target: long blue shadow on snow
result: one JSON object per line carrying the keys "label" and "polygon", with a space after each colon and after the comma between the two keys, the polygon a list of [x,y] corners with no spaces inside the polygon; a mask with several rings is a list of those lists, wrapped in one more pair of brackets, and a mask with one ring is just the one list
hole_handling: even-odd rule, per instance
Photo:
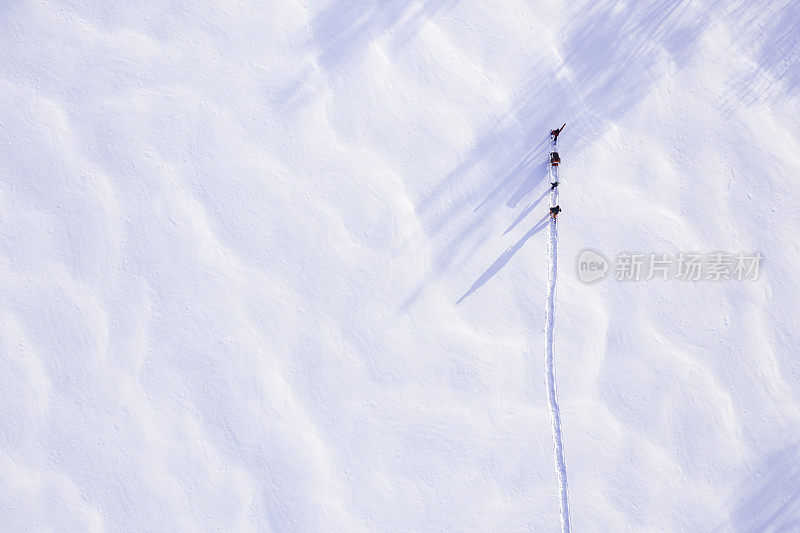
{"label": "long blue shadow on snow", "polygon": [[[469,261],[479,247],[465,248],[463,243],[489,238],[484,223],[505,206],[513,208],[525,201],[546,178],[547,131],[566,121],[570,157],[578,157],[586,146],[603,135],[610,126],[622,120],[628,110],[643,99],[672,62],[678,70],[687,65],[697,49],[696,45],[721,7],[706,8],[690,0],[648,0],[631,4],[628,9],[620,10],[618,0],[598,0],[573,24],[569,25],[559,47],[562,65],[530,68],[524,85],[493,126],[487,127],[470,151],[462,155],[462,160],[416,201],[415,212],[425,232],[438,244],[433,254],[430,272],[403,305],[403,311],[412,304],[427,285],[453,267]],[[516,225],[533,212],[526,207]],[[791,29],[790,22],[782,25]]]}
{"label": "long blue shadow on snow", "polygon": [[721,106],[727,116],[743,105],[747,106],[757,103],[788,103],[800,111],[800,70],[796,67],[800,59],[800,17],[800,2],[774,2],[769,5],[755,2],[741,2],[731,9],[729,18],[733,20],[733,27],[728,31],[734,36],[732,45],[751,54],[750,60],[741,66],[741,72],[736,74],[729,82],[725,101]]}
{"label": "long blue shadow on snow", "polygon": [[308,26],[312,43],[316,53],[314,60],[301,62],[296,73],[277,94],[274,101],[287,112],[294,112],[309,101],[317,91],[324,90],[325,85],[315,85],[315,78],[318,68],[325,77],[346,75],[348,65],[364,53],[375,40],[390,34],[389,46],[394,48],[413,39],[421,22],[433,17],[440,9],[453,7],[455,3],[442,0],[428,0],[423,3],[413,3],[406,0],[383,0],[379,2],[364,0],[340,0],[331,2],[314,16]]}
{"label": "long blue shadow on snow", "polygon": [[526,207],[509,227],[504,231],[503,235],[507,234],[511,231],[533,210],[549,193],[551,189],[547,188],[537,199],[531,203]]}
{"label": "long blue shadow on snow", "polygon": [[474,208],[473,212],[477,212],[485,205],[492,200],[501,191],[512,183],[521,179],[522,182],[515,193],[507,200],[506,205],[509,207],[516,207],[519,201],[523,198],[540,183],[547,174],[547,164],[543,159],[546,146],[547,140],[543,139],[539,144],[532,149],[528,153],[504,179]]}
{"label": "long blue shadow on snow", "polygon": [[796,443],[776,452],[765,459],[742,485],[743,494],[735,504],[729,514],[727,523],[719,526],[716,531],[796,531],[800,530],[800,444]]}
{"label": "long blue shadow on snow", "polygon": [[547,227],[549,220],[549,214],[546,215],[530,230],[516,243],[508,248],[473,284],[470,288],[456,303],[457,305],[485,284],[505,266],[509,261],[524,245],[533,236]]}

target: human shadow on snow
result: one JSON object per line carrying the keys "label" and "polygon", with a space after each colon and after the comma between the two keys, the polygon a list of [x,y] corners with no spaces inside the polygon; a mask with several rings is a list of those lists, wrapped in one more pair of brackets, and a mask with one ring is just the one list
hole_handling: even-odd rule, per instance
{"label": "human shadow on snow", "polygon": [[[552,69],[542,68],[532,69],[527,83],[505,115],[498,119],[496,127],[486,131],[469,154],[417,203],[417,213],[429,235],[437,241],[446,240],[450,244],[436,248],[429,280],[434,279],[456,264],[463,264],[489,237],[483,222],[504,207],[517,207],[547,178],[547,130],[567,122],[564,145],[571,157],[578,157],[583,149],[648,94],[653,83],[660,78],[670,62],[678,69],[686,65],[717,7],[700,9],[691,0],[653,1],[637,2],[622,10],[615,0],[601,0],[593,5],[584,16],[568,29],[562,43],[554,52],[564,59]],[[525,206],[504,234],[510,233],[542,202],[540,198]],[[565,184],[577,178],[568,175],[569,158],[566,163]],[[464,241],[475,242],[477,235],[478,245],[464,248]],[[437,234],[450,229],[445,239]],[[470,207],[471,217],[461,216]]]}
{"label": "human shadow on snow", "polygon": [[550,189],[545,189],[539,197],[528,205],[520,214],[514,221],[502,234],[505,235],[512,231],[530,212],[534,210],[539,203],[550,193]]}
{"label": "human shadow on snow", "polygon": [[[452,267],[468,261],[493,232],[486,227],[486,221],[504,207],[516,208],[546,179],[547,130],[567,121],[570,153],[573,158],[645,96],[670,61],[680,69],[689,60],[712,15],[724,8],[701,6],[690,0],[642,0],[621,9],[618,0],[598,0],[566,28],[551,50],[542,49],[526,80],[494,123],[484,125],[472,149],[461,154],[461,161],[443,174],[441,179],[413,203],[421,226],[435,244],[429,273],[402,307],[406,308],[427,285]],[[316,55],[298,68],[298,73],[277,98],[277,103],[288,109],[301,104],[307,94],[314,94],[327,77],[338,76],[377,39],[383,39],[390,52],[413,38],[423,20],[435,20],[440,11],[453,9],[453,4],[438,0],[410,4],[404,0],[390,0],[377,4],[363,1],[349,2],[333,1],[308,22]],[[537,207],[541,199],[527,204],[506,233],[518,225]]]}
{"label": "human shadow on snow", "polygon": [[509,261],[524,245],[530,238],[544,229],[548,226],[550,216],[547,214],[518,241],[513,245],[506,249],[494,262],[473,284],[470,288],[456,303],[456,306],[481,287],[502,269]]}

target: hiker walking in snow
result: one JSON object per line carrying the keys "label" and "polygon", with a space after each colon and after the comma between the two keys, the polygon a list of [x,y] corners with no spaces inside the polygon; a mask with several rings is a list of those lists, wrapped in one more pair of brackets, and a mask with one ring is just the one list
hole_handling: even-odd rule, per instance
{"label": "hiker walking in snow", "polygon": [[559,205],[554,206],[556,207],[551,207],[550,209],[550,213],[554,220],[561,211],[561,209]]}
{"label": "hiker walking in snow", "polygon": [[557,181],[552,183],[551,184],[551,190],[554,190],[559,184],[559,182]]}
{"label": "hiker walking in snow", "polygon": [[560,133],[564,128],[566,124],[564,123],[560,128],[552,130],[551,131],[550,133],[553,138],[554,141],[557,141],[557,138]]}

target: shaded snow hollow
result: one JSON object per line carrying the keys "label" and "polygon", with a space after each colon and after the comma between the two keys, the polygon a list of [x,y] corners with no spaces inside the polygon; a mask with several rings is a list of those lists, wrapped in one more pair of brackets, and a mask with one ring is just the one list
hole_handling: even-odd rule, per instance
{"label": "shaded snow hollow", "polygon": [[[574,531],[780,529],[800,524],[800,311],[800,69],[800,5],[787,1],[411,1],[153,2],[13,0],[0,4],[0,513],[4,530],[551,531],[559,527],[559,500],[544,364],[547,277],[547,132],[562,123],[558,268],[554,353],[571,521]],[[618,253],[760,252],[764,257],[758,281],[578,281],[575,258],[588,247],[613,259]]]}

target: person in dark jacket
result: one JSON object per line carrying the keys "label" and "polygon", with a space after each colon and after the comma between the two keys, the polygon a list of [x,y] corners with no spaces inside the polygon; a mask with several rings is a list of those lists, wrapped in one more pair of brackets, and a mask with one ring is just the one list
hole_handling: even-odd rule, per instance
{"label": "person in dark jacket", "polygon": [[550,213],[554,220],[561,211],[561,209],[559,205],[554,206],[556,207],[551,207],[550,209]]}
{"label": "person in dark jacket", "polygon": [[553,138],[554,141],[556,141],[558,136],[560,133],[564,128],[566,124],[564,123],[560,128],[552,130],[551,131],[550,133]]}

